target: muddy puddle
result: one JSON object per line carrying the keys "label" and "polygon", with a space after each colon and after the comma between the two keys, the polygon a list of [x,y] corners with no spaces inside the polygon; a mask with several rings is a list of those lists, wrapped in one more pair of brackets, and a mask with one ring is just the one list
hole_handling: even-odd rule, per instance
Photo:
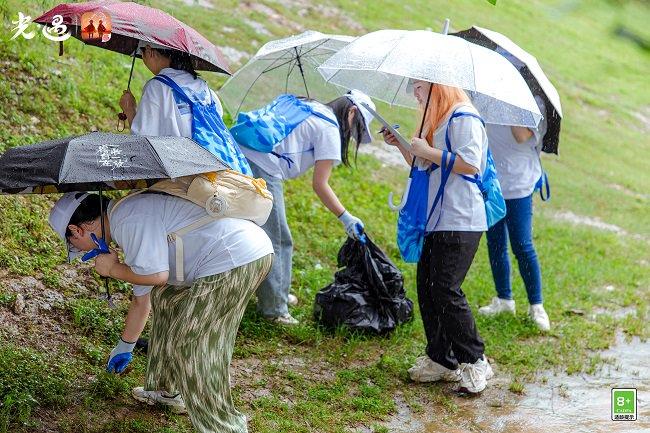
{"label": "muddy puddle", "polygon": [[[474,432],[497,433],[558,433],[562,432],[581,433],[650,433],[650,341],[641,342],[637,337],[627,342],[620,335],[616,345],[600,354],[607,362],[593,375],[570,375],[548,372],[540,375],[536,384],[526,384],[524,395],[517,395],[508,390],[511,379],[497,375],[480,398],[451,397],[459,409],[452,416],[435,420],[426,418],[426,409],[417,414],[412,413],[407,404],[400,398],[396,398],[398,412],[386,426],[392,433],[459,433]],[[611,391],[613,387],[637,388],[638,407],[637,405],[638,421],[611,421]]]}

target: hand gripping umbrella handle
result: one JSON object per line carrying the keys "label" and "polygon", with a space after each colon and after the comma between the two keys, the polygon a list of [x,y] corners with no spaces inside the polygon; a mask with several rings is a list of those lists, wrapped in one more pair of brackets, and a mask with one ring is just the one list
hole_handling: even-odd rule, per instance
{"label": "hand gripping umbrella handle", "polygon": [[395,211],[399,211],[405,207],[407,199],[410,190],[411,182],[411,177],[408,180],[400,202],[398,205],[393,202],[393,196],[394,198],[393,192],[389,192],[388,201],[388,205],[391,210]]}

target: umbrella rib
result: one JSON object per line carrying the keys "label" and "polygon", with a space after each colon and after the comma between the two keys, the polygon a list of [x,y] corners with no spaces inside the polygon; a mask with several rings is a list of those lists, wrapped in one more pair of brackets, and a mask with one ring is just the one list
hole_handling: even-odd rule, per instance
{"label": "umbrella rib", "polygon": [[289,78],[293,72],[294,69],[297,64],[297,62],[293,62],[295,63],[292,63],[287,73],[285,81],[285,93],[288,93],[288,84]]}
{"label": "umbrella rib", "polygon": [[239,112],[246,98],[252,89],[252,88],[256,83],[263,75],[266,71],[264,71],[258,75],[253,81],[249,87],[246,91],[238,106],[236,111],[234,114],[240,113]]}
{"label": "umbrella rib", "polygon": [[[246,98],[252,89],[252,88],[256,83],[262,76],[265,73],[270,70],[266,70],[262,71],[253,81],[249,87],[246,91],[239,104],[234,114],[240,113],[239,112]],[[279,59],[274,60],[274,63],[279,60],[281,60],[281,58],[277,58]],[[268,67],[273,66],[273,62],[272,64]]]}
{"label": "umbrella rib", "polygon": [[149,137],[145,137],[145,138],[153,152],[160,166],[166,172],[164,173],[169,174],[168,170],[163,160],[159,154],[157,148],[154,146]]}
{"label": "umbrella rib", "polygon": [[[292,57],[285,62],[281,64],[277,65],[271,65],[266,69],[261,73],[264,73],[270,72],[273,70],[283,66],[293,61],[297,61],[297,58],[292,56]],[[299,53],[298,56],[304,56],[308,54],[312,51],[319,47],[327,41],[325,41],[320,44],[310,49],[304,53]],[[281,60],[284,58],[282,57],[277,57],[279,58],[273,60]],[[295,49],[298,47],[292,47]],[[287,51],[288,54],[291,51]]]}
{"label": "umbrella rib", "polygon": [[398,95],[403,83],[406,78],[407,77],[402,77],[402,79],[390,103],[391,107],[393,105],[397,96]]}
{"label": "umbrella rib", "polygon": [[62,174],[63,166],[64,168],[68,148],[72,140],[69,140],[65,145],[65,150],[63,156],[62,162],[60,167],[59,168],[58,179],[57,179],[60,184]]}

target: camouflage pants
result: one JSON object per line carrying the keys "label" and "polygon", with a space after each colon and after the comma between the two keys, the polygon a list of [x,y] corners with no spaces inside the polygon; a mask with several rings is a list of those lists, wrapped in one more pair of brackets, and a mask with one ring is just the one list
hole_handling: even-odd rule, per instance
{"label": "camouflage pants", "polygon": [[230,364],[237,331],[248,301],[268,273],[274,257],[270,254],[258,260],[223,273],[198,279],[191,287],[163,286],[154,288],[151,295],[152,317],[145,390],[165,390],[169,392],[179,392],[184,400],[190,418],[196,431],[200,433],[246,433],[247,429],[245,416],[235,409],[230,392]]}

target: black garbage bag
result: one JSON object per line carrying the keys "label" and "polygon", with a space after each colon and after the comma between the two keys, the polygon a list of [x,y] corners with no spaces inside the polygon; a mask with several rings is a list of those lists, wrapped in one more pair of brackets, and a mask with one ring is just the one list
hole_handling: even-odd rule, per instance
{"label": "black garbage bag", "polygon": [[340,270],[335,274],[334,282],[320,290],[315,297],[314,315],[317,322],[329,329],[342,325],[352,329],[378,334],[386,333],[395,329],[398,325],[411,319],[413,314],[413,303],[406,296],[403,286],[403,275],[381,249],[374,244],[367,236],[365,244],[349,237],[340,250],[337,259]]}

